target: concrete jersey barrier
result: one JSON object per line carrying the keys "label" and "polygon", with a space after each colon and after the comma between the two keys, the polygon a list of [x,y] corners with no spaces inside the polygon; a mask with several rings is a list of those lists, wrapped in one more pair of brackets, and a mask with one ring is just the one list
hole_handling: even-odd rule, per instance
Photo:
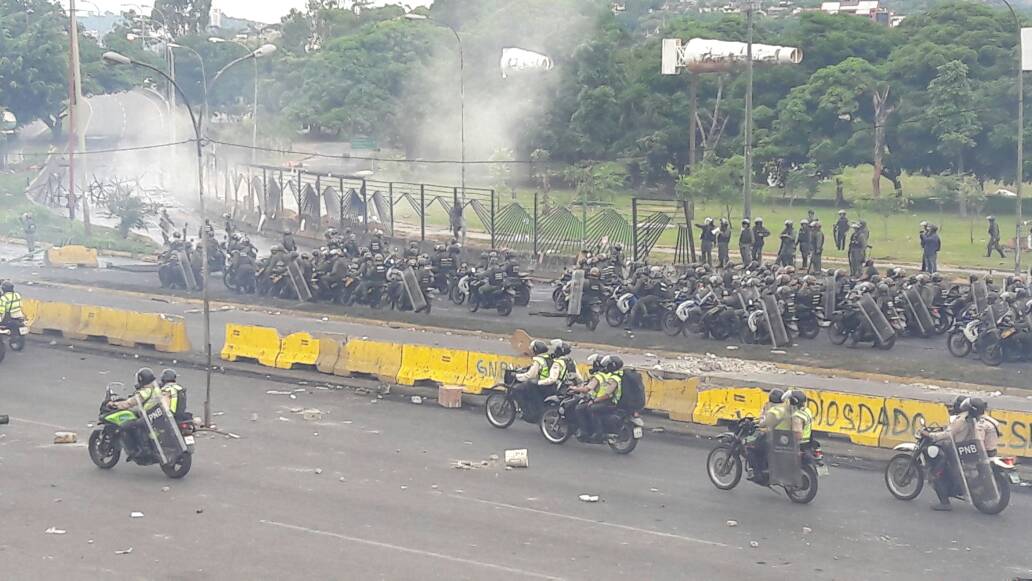
{"label": "concrete jersey barrier", "polygon": [[22,299],[23,309],[31,332],[35,334],[50,332],[61,333],[66,339],[83,340],[93,337],[104,339],[110,344],[133,348],[142,345],[149,346],[160,352],[178,353],[189,352],[191,347],[187,334],[185,321],[182,317],[155,313],[145,313],[92,305],[81,305],[50,301],[40,301],[33,299]]}

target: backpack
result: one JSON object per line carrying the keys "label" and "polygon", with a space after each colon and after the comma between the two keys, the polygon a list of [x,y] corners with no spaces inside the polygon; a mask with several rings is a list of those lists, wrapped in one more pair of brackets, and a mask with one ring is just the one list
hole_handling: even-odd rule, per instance
{"label": "backpack", "polygon": [[641,411],[646,406],[646,397],[644,385],[642,378],[639,372],[635,370],[625,368],[621,385],[622,394],[618,406],[626,411],[635,412]]}

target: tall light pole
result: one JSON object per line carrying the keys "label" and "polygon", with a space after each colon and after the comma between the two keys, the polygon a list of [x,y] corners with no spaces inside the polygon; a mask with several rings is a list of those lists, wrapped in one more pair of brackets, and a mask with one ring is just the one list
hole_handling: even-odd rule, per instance
{"label": "tall light pole", "polygon": [[1008,8],[1013,18],[1018,35],[1017,44],[1018,61],[1017,72],[1018,101],[1017,122],[1018,126],[1017,147],[1016,178],[1016,199],[1015,274],[1021,275],[1021,241],[1023,214],[1022,202],[1023,172],[1024,102],[1023,78],[1022,29],[1020,19],[1008,0],[1001,0]]}
{"label": "tall light pole", "polygon": [[[199,203],[201,218],[202,268],[202,294],[206,364],[206,395],[204,405],[204,422],[206,426],[211,426],[211,400],[212,356],[209,287],[209,243],[211,238],[205,226],[206,217],[204,192],[203,135],[203,123],[205,115],[196,116],[189,100],[177,83],[166,73],[146,63],[135,61],[124,55],[114,52],[105,52],[102,57],[105,63],[112,65],[125,65],[136,66],[150,70],[165,78],[179,95],[187,109],[190,116],[195,136]],[[206,83],[206,90],[210,90],[226,70],[250,58],[261,58],[277,50],[273,45],[264,45],[248,55],[234,60],[218,71],[210,83]]]}
{"label": "tall light pole", "polygon": [[743,218],[752,218],[752,152],[753,108],[753,56],[754,6],[753,0],[746,0],[747,51],[746,56],[746,73],[745,126],[744,162],[743,175]]}
{"label": "tall light pole", "polygon": [[461,37],[456,29],[449,24],[434,20],[426,15],[414,13],[405,13],[404,18],[411,20],[431,20],[449,29],[452,33],[456,41],[459,55],[459,81],[460,103],[460,178],[461,200],[456,195],[453,200],[455,211],[455,218],[458,222],[452,226],[456,229],[461,228],[461,235],[464,242],[466,230],[462,225],[462,210],[465,203],[466,170],[465,155],[466,151],[465,144],[465,113],[464,90],[464,55]]}
{"label": "tall light pole", "polygon": [[[252,134],[251,163],[248,171],[249,181],[249,191],[253,180],[252,174],[256,161],[258,126],[259,79],[259,72],[257,59],[254,60],[254,82],[253,93],[252,116]],[[209,41],[216,44],[225,43],[229,42],[242,47],[249,52],[251,52],[250,48],[244,44],[237,41],[233,41],[217,37],[210,37]],[[234,192],[234,204],[236,200],[236,196]],[[233,209],[235,215],[235,206]]]}
{"label": "tall light pole", "polygon": [[[69,61],[69,104],[68,108],[70,129],[69,142],[69,193],[70,199],[74,199],[75,189],[75,149],[85,152],[85,130],[77,126],[80,115],[79,107],[84,99],[82,95],[78,37],[77,12],[74,0],[70,0],[69,7],[69,40],[70,44]],[[88,238],[91,234],[91,226],[88,193],[87,188],[83,188],[83,193],[82,197],[84,232]],[[83,172],[84,184],[86,179],[85,160],[83,166]]]}
{"label": "tall light pole", "polygon": [[174,49],[183,49],[193,54],[198,60],[202,77],[201,82],[201,86],[205,113],[209,110],[207,87],[207,77],[205,67],[205,63],[203,58],[198,51],[188,46],[179,44],[174,42],[170,42],[166,44],[170,51]]}

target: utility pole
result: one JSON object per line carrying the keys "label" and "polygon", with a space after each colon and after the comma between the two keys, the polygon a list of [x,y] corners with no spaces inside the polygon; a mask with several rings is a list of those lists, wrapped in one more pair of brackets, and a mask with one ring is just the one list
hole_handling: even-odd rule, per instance
{"label": "utility pole", "polygon": [[752,146],[753,102],[753,53],[754,7],[753,0],[746,0],[747,36],[746,71],[747,79],[745,113],[745,135],[743,181],[743,218],[751,218],[752,214]]}
{"label": "utility pole", "polygon": [[[75,0],[69,0],[69,15],[70,23],[69,28],[70,44],[69,67],[69,103],[68,107],[69,133],[69,195],[74,199],[76,187],[75,154],[76,148],[84,154],[86,150],[85,139],[86,128],[80,128],[78,124],[81,118],[80,108],[82,99],[77,23],[77,11],[75,5]],[[89,208],[89,195],[88,187],[83,187],[81,196],[83,209],[84,232],[88,238],[91,234],[91,226]],[[88,186],[88,177],[85,159],[83,159],[82,168],[83,183]]]}

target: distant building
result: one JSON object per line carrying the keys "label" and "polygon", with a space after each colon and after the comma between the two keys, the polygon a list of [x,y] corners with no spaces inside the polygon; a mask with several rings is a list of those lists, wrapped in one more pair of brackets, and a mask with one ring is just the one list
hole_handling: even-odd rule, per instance
{"label": "distant building", "polygon": [[893,16],[888,9],[882,7],[879,0],[843,0],[839,1],[827,1],[822,3],[820,10],[829,14],[846,14],[865,17],[882,24],[889,26],[893,25]]}
{"label": "distant building", "polygon": [[215,29],[221,29],[223,26],[223,17],[224,15],[221,9],[215,8],[211,8],[209,15],[209,27]]}

